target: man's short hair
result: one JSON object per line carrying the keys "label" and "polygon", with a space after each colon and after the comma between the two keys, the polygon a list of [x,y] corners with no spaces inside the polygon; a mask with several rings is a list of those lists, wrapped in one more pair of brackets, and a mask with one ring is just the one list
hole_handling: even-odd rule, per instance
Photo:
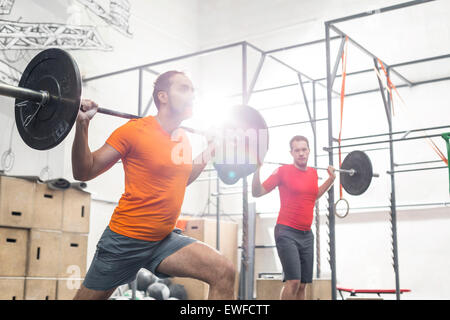
{"label": "man's short hair", "polygon": [[291,139],[289,144],[290,146],[291,151],[292,149],[292,143],[295,141],[305,141],[307,144],[309,150],[309,142],[307,138],[306,137],[299,135],[297,135],[292,138]]}
{"label": "man's short hair", "polygon": [[160,103],[158,96],[158,92],[163,91],[168,92],[170,88],[171,82],[171,78],[175,75],[180,74],[185,75],[184,73],[179,71],[171,70],[159,75],[157,79],[155,80],[154,84],[153,99],[156,106],[159,111]]}

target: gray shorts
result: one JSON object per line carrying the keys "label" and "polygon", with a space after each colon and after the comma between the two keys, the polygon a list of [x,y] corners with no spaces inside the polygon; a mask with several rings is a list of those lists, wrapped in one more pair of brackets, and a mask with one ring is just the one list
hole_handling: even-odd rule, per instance
{"label": "gray shorts", "polygon": [[313,273],[314,241],[314,235],[312,230],[306,231],[302,231],[285,225],[277,224],[274,231],[277,250],[283,269],[283,281],[290,280],[301,280],[301,283],[312,283]]}
{"label": "gray shorts", "polygon": [[181,230],[176,229],[163,239],[159,241],[147,241],[127,237],[114,232],[108,226],[102,235],[97,245],[97,249],[94,258],[86,275],[83,284],[87,289],[106,291],[135,280],[137,272],[142,268],[149,270],[158,277],[163,278],[170,277],[168,275],[157,272],[156,269],[163,260],[180,249],[192,243],[198,241],[190,237],[182,235]]}

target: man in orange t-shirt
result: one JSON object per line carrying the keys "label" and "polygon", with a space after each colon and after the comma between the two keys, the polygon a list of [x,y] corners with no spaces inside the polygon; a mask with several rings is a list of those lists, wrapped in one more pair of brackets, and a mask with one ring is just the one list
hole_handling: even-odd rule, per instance
{"label": "man in orange t-shirt", "polygon": [[197,178],[206,165],[214,151],[214,144],[210,141],[206,150],[192,162],[191,146],[183,130],[179,128],[181,122],[192,115],[194,91],[191,81],[183,72],[169,71],[159,76],[155,83],[153,97],[158,110],[157,115],[131,120],[113,132],[102,147],[95,152],[91,152],[88,145],[88,127],[99,106],[91,100],[83,100],[76,124],[76,130],[72,151],[72,161],[73,175],[75,179],[85,181],[93,179],[113,166],[121,158],[125,174],[125,190],[113,214],[109,223],[97,245],[96,253],[81,287],[76,294],[75,299],[108,299],[118,286],[133,281],[141,268],[146,268],[160,278],[172,276],[195,278],[209,283],[209,299],[234,299],[235,270],[233,264],[215,249],[199,241],[181,234],[175,226],[180,213],[186,187]]}

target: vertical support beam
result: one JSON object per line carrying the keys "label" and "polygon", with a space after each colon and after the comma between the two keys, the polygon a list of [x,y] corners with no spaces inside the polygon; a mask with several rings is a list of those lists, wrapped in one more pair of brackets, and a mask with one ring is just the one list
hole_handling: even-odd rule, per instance
{"label": "vertical support beam", "polygon": [[[316,277],[319,278],[321,277],[320,258],[320,220],[319,201],[316,201],[315,206],[315,213],[316,235]],[[314,130],[313,129],[314,137],[314,166],[316,167],[318,166],[317,159],[317,136],[316,131],[317,133],[316,123],[317,125],[316,116],[316,94],[315,89],[316,83],[314,80],[312,83],[313,111],[313,116],[314,120],[313,124]]]}
{"label": "vertical support beam", "polygon": [[[392,123],[391,100],[387,98],[388,114],[389,136],[390,161],[391,181],[391,220],[392,230],[393,262],[393,266],[395,275],[396,295],[396,299],[400,301],[400,283],[399,270],[397,238],[397,217],[396,204],[395,181],[395,174],[394,151],[393,147],[394,147],[392,134],[393,130]],[[390,70],[391,69],[387,68],[387,75],[390,76]]]}
{"label": "vertical support beam", "polygon": [[[334,200],[334,185],[328,190],[329,231],[329,244],[331,276],[331,282],[332,286],[331,290],[332,300],[337,300],[336,289],[336,275],[335,238],[335,223]],[[332,115],[332,99],[331,95],[332,91],[331,81],[330,50],[330,28],[328,23],[325,23],[326,54],[327,82],[327,95],[328,117],[328,145],[333,146]],[[329,157],[329,165],[333,166],[333,153],[332,149],[328,149]]]}
{"label": "vertical support beam", "polygon": [[[243,206],[242,229],[242,250],[241,261],[240,280],[239,295],[239,299],[247,299],[249,290],[247,273],[249,261],[248,250],[248,206],[248,188],[247,177],[243,177],[243,188],[242,192],[243,200]],[[247,100],[248,102],[247,79],[247,44],[244,42],[242,45],[242,102],[244,105]]]}
{"label": "vertical support beam", "polygon": [[246,288],[247,286],[246,296],[246,300],[253,300],[254,292],[254,271],[255,249],[255,237],[256,231],[255,227],[256,223],[256,203],[253,202],[248,204],[248,231],[247,229],[248,235],[248,265],[246,278],[247,280]]}
{"label": "vertical support beam", "polygon": [[143,71],[141,67],[139,70],[139,75],[138,92],[138,116],[142,116],[142,101],[143,83]]}
{"label": "vertical support beam", "polygon": [[216,205],[216,248],[219,252],[220,250],[220,181],[219,176],[217,176],[216,183],[217,190]]}

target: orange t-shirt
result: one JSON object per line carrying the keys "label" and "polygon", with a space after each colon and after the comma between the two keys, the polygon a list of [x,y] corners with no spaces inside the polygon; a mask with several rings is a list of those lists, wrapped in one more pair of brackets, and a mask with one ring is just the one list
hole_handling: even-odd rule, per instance
{"label": "orange t-shirt", "polygon": [[152,116],[139,119],[132,119],[114,131],[106,142],[120,153],[125,173],[125,191],[122,195],[118,205],[115,209],[110,221],[109,226],[112,231],[132,238],[150,241],[158,241],[167,236],[174,228],[179,217],[188,179],[192,170],[192,153],[190,144],[185,132],[181,129],[176,130],[172,136],[165,132],[156,119]]}

